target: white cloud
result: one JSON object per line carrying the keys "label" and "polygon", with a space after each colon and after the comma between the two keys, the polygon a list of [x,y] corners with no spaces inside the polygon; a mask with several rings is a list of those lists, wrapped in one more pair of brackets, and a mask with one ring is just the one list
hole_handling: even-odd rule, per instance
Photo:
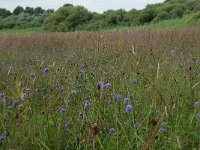
{"label": "white cloud", "polygon": [[57,9],[66,3],[70,3],[76,5],[81,5],[87,8],[91,11],[102,12],[109,9],[118,9],[122,8],[128,10],[132,9],[133,8],[140,9],[144,8],[147,4],[163,2],[165,0],[0,0],[0,7],[10,9],[8,10],[13,10],[15,7],[19,5],[24,7],[29,6],[34,7],[41,6],[41,7],[46,9],[50,8]]}

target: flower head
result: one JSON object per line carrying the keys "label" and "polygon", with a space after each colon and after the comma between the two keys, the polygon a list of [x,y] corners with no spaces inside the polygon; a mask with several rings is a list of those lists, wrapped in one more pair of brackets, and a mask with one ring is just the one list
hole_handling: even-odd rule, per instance
{"label": "flower head", "polygon": [[126,112],[130,112],[133,111],[133,106],[131,105],[127,105],[126,108]]}
{"label": "flower head", "polygon": [[105,88],[108,88],[112,86],[110,83],[106,83],[105,86]]}
{"label": "flower head", "polygon": [[118,101],[122,99],[122,96],[121,95],[117,95],[117,99]]}
{"label": "flower head", "polygon": [[135,78],[132,82],[134,85],[137,84],[137,80]]}
{"label": "flower head", "polygon": [[4,94],[2,93],[0,93],[0,98],[4,98]]}
{"label": "flower head", "polygon": [[114,103],[110,100],[106,102],[109,104],[107,105],[110,105]]}
{"label": "flower head", "polygon": [[8,106],[7,110],[8,109],[10,112],[12,110],[12,106]]}
{"label": "flower head", "polygon": [[30,76],[30,78],[35,78],[36,77],[35,73],[31,73]]}
{"label": "flower head", "polygon": [[167,129],[165,128],[163,128],[161,129],[162,133],[166,133],[167,131]]}
{"label": "flower head", "polygon": [[67,108],[61,108],[60,111],[62,114],[65,114],[67,110],[65,109]]}
{"label": "flower head", "polygon": [[109,131],[110,134],[114,134],[116,131],[116,129],[114,128],[110,128]]}
{"label": "flower head", "polygon": [[48,73],[49,72],[49,68],[45,68],[43,71],[43,73]]}
{"label": "flower head", "polygon": [[65,131],[68,131],[69,129],[69,124],[65,124],[64,127]]}
{"label": "flower head", "polygon": [[161,123],[161,126],[166,127],[167,125],[167,123],[165,121]]}
{"label": "flower head", "polygon": [[76,95],[77,91],[75,90],[71,90],[71,94],[74,95]]}
{"label": "flower head", "polygon": [[130,100],[130,98],[124,98],[124,104],[128,104],[128,103]]}
{"label": "flower head", "polygon": [[82,112],[80,112],[79,115],[81,117],[83,117],[84,113]]}
{"label": "flower head", "polygon": [[6,141],[5,140],[6,137],[4,135],[0,135],[0,142]]}
{"label": "flower head", "polygon": [[198,101],[193,104],[195,105],[193,106],[198,107],[200,103]]}
{"label": "flower head", "polygon": [[17,101],[16,99],[13,103],[13,106],[16,107],[17,107],[17,106],[19,103],[18,99]]}
{"label": "flower head", "polygon": [[27,96],[26,93],[22,93],[21,98],[23,101],[25,100]]}
{"label": "flower head", "polygon": [[104,87],[104,85],[102,81],[100,81],[96,84],[98,84],[98,89],[103,89]]}
{"label": "flower head", "polygon": [[91,106],[89,102],[86,102],[84,106],[85,109],[89,109]]}

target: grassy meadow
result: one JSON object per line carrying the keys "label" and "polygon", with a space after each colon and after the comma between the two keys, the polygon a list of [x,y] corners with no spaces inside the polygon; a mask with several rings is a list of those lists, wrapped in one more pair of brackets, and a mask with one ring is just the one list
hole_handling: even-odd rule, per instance
{"label": "grassy meadow", "polygon": [[124,150],[128,149],[147,150],[189,149],[198,150],[200,146],[200,58],[200,30],[196,29],[177,29],[169,30],[151,30],[116,32],[86,32],[52,33],[22,34],[14,35],[0,34],[0,149],[28,149],[32,150],[43,149],[51,150],[58,149],[69,149],[88,150],[92,149],[109,150]]}

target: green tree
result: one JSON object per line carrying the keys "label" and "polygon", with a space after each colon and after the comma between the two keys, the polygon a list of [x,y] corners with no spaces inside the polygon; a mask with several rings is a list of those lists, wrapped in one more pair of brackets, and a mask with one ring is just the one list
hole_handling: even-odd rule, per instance
{"label": "green tree", "polygon": [[11,15],[12,13],[8,10],[4,8],[0,8],[0,17],[5,18]]}
{"label": "green tree", "polygon": [[18,15],[24,12],[24,8],[20,6],[17,6],[13,11],[14,16],[15,15]]}
{"label": "green tree", "polygon": [[40,7],[36,7],[34,10],[35,17],[36,16],[38,16],[43,14],[45,10]]}
{"label": "green tree", "polygon": [[24,11],[24,12],[30,14],[28,15],[33,15],[34,13],[34,8],[30,7],[26,7]]}

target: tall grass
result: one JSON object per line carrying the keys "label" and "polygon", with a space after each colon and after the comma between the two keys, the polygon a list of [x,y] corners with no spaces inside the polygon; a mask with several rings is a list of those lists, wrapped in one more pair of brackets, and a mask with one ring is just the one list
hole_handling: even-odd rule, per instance
{"label": "tall grass", "polygon": [[[28,35],[14,35],[0,36],[0,93],[4,94],[1,99],[0,110],[0,146],[3,149],[194,149],[198,149],[200,145],[200,130],[199,132],[200,107],[197,102],[200,102],[200,77],[199,73],[200,65],[200,30],[153,30],[155,31],[114,32],[100,32],[52,33]],[[126,110],[127,105],[131,105],[135,109],[128,111]],[[19,104],[15,107],[12,102],[18,100]],[[49,72],[44,72],[44,68],[49,68]],[[21,97],[22,93],[26,93],[26,97]],[[37,76],[30,77],[31,72]],[[129,101],[125,104],[124,99]],[[122,99],[118,96],[121,95]]]}

